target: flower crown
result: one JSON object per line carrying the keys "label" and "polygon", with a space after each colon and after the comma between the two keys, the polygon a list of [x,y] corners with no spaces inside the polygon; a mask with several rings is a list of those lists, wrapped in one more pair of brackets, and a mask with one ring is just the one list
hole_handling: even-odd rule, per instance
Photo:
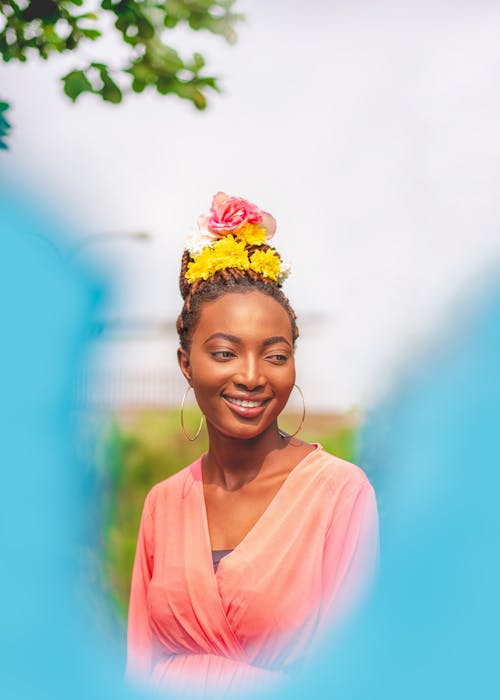
{"label": "flower crown", "polygon": [[189,285],[200,279],[207,280],[219,270],[230,268],[252,271],[275,282],[279,287],[291,271],[289,265],[282,261],[275,249],[267,246],[265,251],[257,249],[274,235],[276,228],[275,219],[268,213],[261,210],[255,205],[241,198],[233,197],[219,191],[213,198],[212,205],[209,213],[200,216],[198,220],[198,231],[190,235],[186,243],[186,248],[191,258],[184,275]]}

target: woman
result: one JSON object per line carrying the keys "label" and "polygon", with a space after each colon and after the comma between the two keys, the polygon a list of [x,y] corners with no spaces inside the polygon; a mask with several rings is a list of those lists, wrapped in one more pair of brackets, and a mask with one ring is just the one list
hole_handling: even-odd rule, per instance
{"label": "woman", "polygon": [[179,364],[205,418],[209,439],[209,450],[191,465],[153,487],[146,498],[140,525],[131,589],[128,630],[128,675],[149,678],[155,686],[220,697],[233,690],[250,691],[286,677],[304,661],[324,629],[356,599],[374,569],[378,546],[377,509],[373,490],[361,469],[325,452],[319,444],[308,444],[279,430],[278,419],[295,385],[294,347],[298,334],[295,314],[280,287],[289,270],[268,242],[274,233],[275,219],[249,202],[220,193],[215,196],[210,213],[199,218],[199,234],[190,238],[181,264],[180,289],[185,302],[177,324],[180,339]]}

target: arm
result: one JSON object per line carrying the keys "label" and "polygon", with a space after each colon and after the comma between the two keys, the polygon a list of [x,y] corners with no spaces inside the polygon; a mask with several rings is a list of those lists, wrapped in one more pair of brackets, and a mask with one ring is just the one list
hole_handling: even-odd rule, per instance
{"label": "arm", "polygon": [[140,523],[132,576],[128,616],[127,647],[127,658],[126,677],[148,676],[152,668],[153,634],[150,625],[147,598],[147,589],[152,576],[154,559],[153,554],[153,520],[150,508],[150,494],[147,495],[144,505]]}
{"label": "arm", "polygon": [[374,582],[379,556],[379,531],[377,505],[373,488],[367,479],[363,477],[357,490],[348,500],[346,507],[341,509],[340,513],[333,517],[326,535],[324,551],[323,570],[323,599],[321,609],[319,630],[321,634],[344,619],[355,610],[369,592]]}

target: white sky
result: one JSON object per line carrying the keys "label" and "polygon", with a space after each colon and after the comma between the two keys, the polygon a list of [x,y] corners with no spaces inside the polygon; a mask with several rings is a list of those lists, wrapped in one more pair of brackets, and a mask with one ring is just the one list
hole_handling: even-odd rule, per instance
{"label": "white sky", "polygon": [[[207,57],[207,70],[222,77],[223,95],[210,95],[210,108],[202,113],[174,98],[149,95],[131,96],[120,106],[102,104],[86,95],[73,105],[65,97],[57,78],[79,64],[76,54],[27,65],[0,66],[1,97],[12,102],[10,153],[0,155],[4,165],[15,166],[62,209],[68,207],[81,232],[146,230],[156,237],[149,245],[120,240],[92,246],[121,279],[110,315],[173,319],[180,309],[177,277],[183,241],[218,189],[248,198],[277,218],[276,248],[292,263],[292,275],[284,287],[300,317],[306,318],[298,351],[298,379],[310,407],[338,410],[373,401],[393,380],[397,368],[442,327],[454,303],[500,252],[498,178],[500,174],[500,90],[500,5],[492,0],[395,2],[263,0],[236,2],[236,9],[247,13],[247,22],[239,26],[239,42],[231,47],[219,38],[175,30],[171,42],[184,55],[199,48]],[[173,343],[146,341],[115,343],[101,356],[129,368],[161,366],[175,361]],[[112,40],[89,45],[84,55],[116,62],[121,48]]]}

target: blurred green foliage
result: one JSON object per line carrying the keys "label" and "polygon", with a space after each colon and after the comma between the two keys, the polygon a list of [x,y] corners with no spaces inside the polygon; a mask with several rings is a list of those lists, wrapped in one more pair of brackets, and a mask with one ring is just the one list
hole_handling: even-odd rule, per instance
{"label": "blurred green foliage", "polygon": [[7,144],[5,138],[10,128],[10,124],[5,117],[5,113],[9,107],[8,103],[0,102],[0,149],[7,149]]}
{"label": "blurred green foliage", "polygon": [[0,2],[0,54],[5,63],[14,60],[24,62],[36,56],[46,60],[53,54],[77,51],[83,44],[96,41],[109,32],[108,26],[110,18],[120,40],[127,49],[127,55],[122,65],[112,68],[104,61],[81,61],[80,65],[62,77],[65,93],[73,102],[84,93],[91,93],[110,103],[121,103],[125,91],[140,93],[149,87],[163,95],[172,94],[192,102],[197,109],[205,109],[207,102],[206,94],[208,90],[219,90],[216,77],[204,74],[205,58],[197,52],[187,59],[182,58],[176,50],[164,41],[170,30],[180,25],[186,25],[193,31],[203,30],[221,36],[231,43],[236,41],[235,23],[243,19],[243,15],[233,12],[234,0],[167,0],[161,3],[150,0],[103,0],[94,3],[95,11],[85,11],[84,0],[36,0],[32,2],[19,0]]}
{"label": "blurred green foliage", "polygon": [[[102,442],[104,448],[99,461],[107,472],[106,477],[110,483],[105,528],[104,553],[104,576],[108,582],[111,595],[120,613],[125,616],[127,611],[130,581],[139,523],[145,496],[151,487],[191,463],[207,449],[206,431],[202,430],[199,439],[190,444],[180,430],[179,415],[177,411],[149,411],[116,420],[110,424]],[[350,461],[354,459],[357,425],[352,416],[323,416],[309,416],[299,436],[304,440],[319,442],[330,452]],[[186,428],[189,434],[195,434],[199,423],[200,415],[197,408],[185,411]],[[283,421],[281,427],[292,432],[300,422],[300,416],[291,416]]]}

